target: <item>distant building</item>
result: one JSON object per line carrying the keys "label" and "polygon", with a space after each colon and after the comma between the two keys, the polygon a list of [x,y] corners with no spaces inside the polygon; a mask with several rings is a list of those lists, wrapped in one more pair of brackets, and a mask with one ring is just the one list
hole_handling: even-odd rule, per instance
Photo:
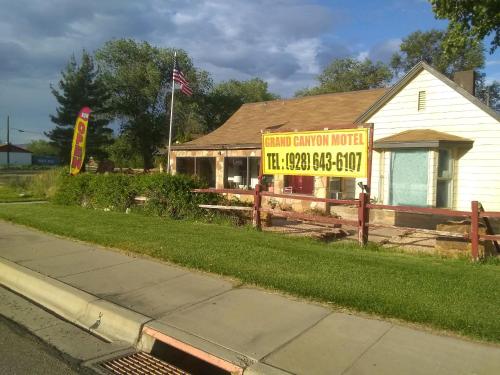
{"label": "distant building", "polygon": [[33,165],[50,166],[55,166],[60,164],[60,160],[57,156],[47,155],[33,155],[32,157],[32,161]]}
{"label": "distant building", "polygon": [[6,164],[15,165],[32,165],[32,154],[30,151],[18,146],[11,144],[4,144],[0,146],[0,165],[8,165]]}

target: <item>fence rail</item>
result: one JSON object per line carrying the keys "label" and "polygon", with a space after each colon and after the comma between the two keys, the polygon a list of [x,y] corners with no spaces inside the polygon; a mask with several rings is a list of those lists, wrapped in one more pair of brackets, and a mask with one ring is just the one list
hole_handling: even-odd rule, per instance
{"label": "fence rail", "polygon": [[352,205],[359,206],[359,200],[343,200],[327,198],[319,198],[307,195],[287,194],[272,193],[270,192],[262,191],[260,194],[264,196],[276,198],[290,199],[317,202],[329,203],[343,205]]}
{"label": "fence rail", "polygon": [[[363,246],[367,243],[369,228],[381,227],[413,230],[441,236],[460,238],[471,241],[471,256],[473,260],[479,260],[479,240],[492,241],[496,249],[500,254],[500,247],[498,243],[500,239],[500,234],[494,234],[488,218],[500,218],[500,212],[486,212],[478,201],[471,201],[471,211],[465,211],[437,208],[406,206],[395,206],[369,203],[369,197],[367,193],[360,193],[359,199],[354,200],[322,198],[293,194],[283,194],[265,191],[261,191],[261,185],[257,185],[254,190],[232,189],[194,189],[193,192],[200,193],[232,194],[237,195],[247,195],[255,197],[252,209],[254,227],[261,229],[261,213],[265,212],[280,216],[324,223],[350,225],[358,228],[358,241]],[[370,210],[385,210],[410,213],[439,215],[453,217],[460,217],[470,219],[470,234],[463,234],[444,231],[369,223]],[[357,208],[358,214],[357,220],[353,220],[273,209],[262,207],[262,197],[289,199],[316,202],[353,206]],[[479,233],[480,219],[484,221],[486,229],[486,234]],[[214,206],[205,208],[218,208]]]}
{"label": "fence rail", "polygon": [[464,217],[470,217],[471,213],[467,211],[462,211],[446,209],[438,208],[423,207],[407,206],[395,206],[389,205],[371,204],[367,204],[368,209],[384,209],[399,212],[430,214],[447,216]]}
{"label": "fence rail", "polygon": [[270,213],[276,216],[291,218],[308,221],[312,221],[321,223],[332,224],[343,224],[348,225],[357,226],[357,221],[325,216],[305,214],[306,213],[301,213],[290,211],[278,210],[274,209],[262,208],[259,210],[262,212]]}

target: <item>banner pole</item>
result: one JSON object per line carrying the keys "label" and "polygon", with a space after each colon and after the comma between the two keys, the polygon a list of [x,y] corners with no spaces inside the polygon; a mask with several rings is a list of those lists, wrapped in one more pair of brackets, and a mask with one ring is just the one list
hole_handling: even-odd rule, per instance
{"label": "banner pole", "polygon": [[172,73],[172,82],[171,91],[172,89],[171,98],[170,116],[169,129],[168,154],[167,155],[168,160],[167,169],[167,173],[171,175],[171,158],[170,160],[171,150],[172,130],[173,116],[174,100],[175,84],[173,70],[175,69],[176,63],[176,52],[174,52],[174,61]]}

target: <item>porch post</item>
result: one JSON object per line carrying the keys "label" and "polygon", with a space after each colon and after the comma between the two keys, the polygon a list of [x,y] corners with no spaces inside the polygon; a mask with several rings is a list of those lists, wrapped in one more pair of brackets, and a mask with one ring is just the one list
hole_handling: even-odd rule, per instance
{"label": "porch post", "polygon": [[471,204],[471,230],[470,228],[471,252],[472,260],[477,261],[479,257],[479,205],[478,201],[472,201]]}
{"label": "porch post", "polygon": [[366,205],[367,205],[368,201],[369,194],[362,192],[359,196],[358,219],[358,240],[360,245],[365,246],[368,240],[368,230],[369,214],[369,210]]}

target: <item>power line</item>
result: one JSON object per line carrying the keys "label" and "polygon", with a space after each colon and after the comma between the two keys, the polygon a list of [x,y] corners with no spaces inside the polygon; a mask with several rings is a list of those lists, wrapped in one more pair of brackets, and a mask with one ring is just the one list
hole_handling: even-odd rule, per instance
{"label": "power line", "polygon": [[23,133],[27,133],[41,135],[45,136],[45,134],[39,132],[35,132],[22,129],[15,128],[11,127],[11,129],[16,130],[19,132]]}

